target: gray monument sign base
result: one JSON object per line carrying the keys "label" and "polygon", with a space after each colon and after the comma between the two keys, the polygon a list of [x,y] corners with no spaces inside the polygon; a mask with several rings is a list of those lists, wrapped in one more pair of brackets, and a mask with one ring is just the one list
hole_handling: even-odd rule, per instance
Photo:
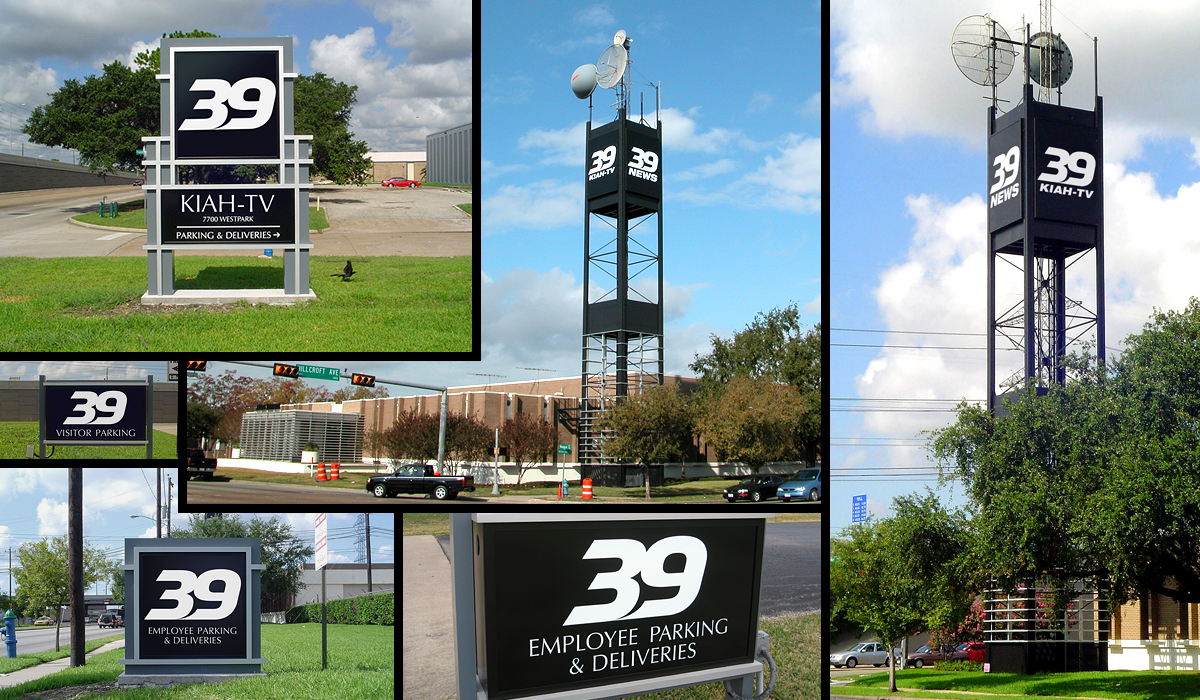
{"label": "gray monument sign base", "polygon": [[257,676],[267,676],[261,672],[254,673],[204,674],[187,674],[188,668],[183,666],[180,670],[169,676],[157,675],[121,673],[118,677],[117,682],[118,688],[146,687],[165,687],[173,685],[204,682],[214,684],[234,679]]}
{"label": "gray monument sign base", "polygon": [[141,297],[141,304],[228,304],[243,300],[253,304],[287,305],[302,301],[314,300],[318,297],[310,288],[307,294],[289,294],[281,289],[177,290],[168,295],[154,295],[147,293]]}

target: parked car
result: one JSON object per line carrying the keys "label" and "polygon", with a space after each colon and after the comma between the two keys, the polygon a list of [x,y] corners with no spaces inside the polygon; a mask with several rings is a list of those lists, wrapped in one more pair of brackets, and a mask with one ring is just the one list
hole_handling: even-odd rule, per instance
{"label": "parked car", "polygon": [[367,481],[366,490],[379,498],[394,496],[398,494],[425,494],[438,500],[455,499],[461,491],[475,491],[474,478],[470,476],[447,476],[435,473],[431,466],[420,464],[407,464],[392,473],[372,476]]}
{"label": "parked car", "polygon": [[781,501],[788,502],[795,500],[801,500],[816,501],[820,500],[822,491],[821,474],[821,468],[802,469],[778,487],[777,494]]}
{"label": "parked car", "polygon": [[853,668],[859,664],[869,663],[877,667],[883,666],[889,663],[886,645],[879,642],[865,642],[854,645],[850,650],[830,654],[829,663],[838,668],[842,667]]}
{"label": "parked car", "polygon": [[381,183],[383,187],[401,187],[414,188],[420,185],[418,181],[401,178],[389,178]]}
{"label": "parked car", "polygon": [[981,642],[968,642],[959,645],[952,656],[955,659],[965,659],[971,661],[983,662],[985,645]]}
{"label": "parked car", "polygon": [[914,652],[908,653],[906,665],[917,668],[921,668],[925,665],[948,660],[952,658],[953,650],[948,646],[939,648],[928,645],[923,645]]}
{"label": "parked car", "polygon": [[768,499],[776,495],[779,486],[785,482],[785,477],[778,475],[759,475],[754,476],[724,490],[724,497],[731,503],[739,499],[748,499],[756,502]]}
{"label": "parked car", "polygon": [[188,480],[194,477],[203,477],[205,481],[211,481],[214,475],[217,464],[217,459],[207,457],[205,452],[201,449],[189,448],[187,451],[188,462],[187,467],[187,476]]}
{"label": "parked car", "polygon": [[42,616],[37,618],[33,624],[36,626],[51,625],[55,624],[54,618],[47,616]]}
{"label": "parked car", "polygon": [[106,613],[101,615],[97,626],[101,628],[108,627],[115,628],[119,626],[124,628],[124,621],[122,617],[115,613]]}

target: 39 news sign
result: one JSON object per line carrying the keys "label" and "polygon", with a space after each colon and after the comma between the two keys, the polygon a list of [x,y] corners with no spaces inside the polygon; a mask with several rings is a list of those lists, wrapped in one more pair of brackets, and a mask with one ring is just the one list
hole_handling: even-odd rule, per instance
{"label": "39 news sign", "polygon": [[210,673],[260,673],[260,602],[260,540],[244,538],[214,539],[126,539],[126,658],[127,675],[156,675]]}
{"label": "39 news sign", "polygon": [[994,233],[1022,219],[1026,197],[1030,197],[1030,217],[1046,221],[1093,227],[1098,226],[1102,215],[1102,138],[1091,112],[1048,104],[1038,103],[1034,117],[1028,116],[1024,105],[1014,110],[1018,118],[990,135],[988,146],[988,230]]}
{"label": "39 news sign", "polygon": [[233,49],[218,47],[172,47],[171,124],[176,159],[230,160],[279,159],[283,137],[282,48],[269,46],[248,47]]}
{"label": "39 news sign", "polygon": [[627,189],[661,201],[662,193],[661,168],[661,141],[656,130],[636,122],[627,122],[627,142],[622,153],[619,141],[619,122],[615,121],[591,131],[587,146],[587,167],[585,185],[586,197],[590,199],[618,191],[619,170],[623,172]]}
{"label": "39 news sign", "polygon": [[476,650],[481,682],[489,700],[503,700],[753,662],[765,520],[748,519],[629,520],[600,522],[511,522],[474,524]]}
{"label": "39 news sign", "polygon": [[44,382],[42,404],[44,422],[42,434],[46,445],[145,445],[148,439],[147,400],[150,387],[147,382],[91,381],[58,381],[48,380]]}

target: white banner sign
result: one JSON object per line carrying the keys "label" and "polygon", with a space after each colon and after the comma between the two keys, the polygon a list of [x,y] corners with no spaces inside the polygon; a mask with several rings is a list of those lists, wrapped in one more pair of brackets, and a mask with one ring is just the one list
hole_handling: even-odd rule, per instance
{"label": "white banner sign", "polygon": [[322,570],[328,563],[326,513],[318,513],[316,519],[315,537],[316,559],[316,570]]}

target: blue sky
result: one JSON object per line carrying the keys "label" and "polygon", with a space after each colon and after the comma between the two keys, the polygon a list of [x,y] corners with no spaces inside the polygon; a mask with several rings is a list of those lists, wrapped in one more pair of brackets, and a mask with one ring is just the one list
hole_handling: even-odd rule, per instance
{"label": "blue sky", "polygon": [[[648,122],[654,124],[654,83],[661,82],[664,140],[661,164],[664,192],[664,295],[666,372],[685,373],[696,352],[708,352],[710,334],[728,336],[746,326],[757,313],[795,303],[802,308],[804,325],[820,320],[821,20],[818,2],[774,2],[757,4],[752,13],[726,2],[484,3],[482,18],[482,172],[483,366],[512,380],[525,378],[511,368],[524,365],[552,368],[564,376],[578,373],[582,297],[584,130],[589,105],[572,94],[569,80],[578,65],[595,62],[620,28],[632,39],[632,112],[639,117],[643,94]],[[615,119],[614,91],[598,88],[592,98],[594,127]]]}
{"label": "blue sky", "polygon": [[[1037,1],[971,6],[950,0],[904,5],[884,0],[839,0],[832,8],[830,167],[831,443],[830,531],[836,533],[851,521],[851,496],[866,493],[870,512],[885,515],[894,496],[938,485],[922,432],[949,424],[954,402],[985,399],[986,263],[985,213],[987,89],[969,82],[955,67],[948,48],[955,25],[969,14],[988,10],[1013,35],[1019,34],[1023,16],[1037,28]],[[1093,37],[1099,38],[1099,92],[1104,98],[1107,346],[1110,355],[1121,350],[1123,337],[1140,330],[1154,307],[1179,309],[1200,292],[1194,272],[1200,265],[1200,239],[1193,224],[1200,214],[1200,94],[1193,71],[1200,59],[1200,7],[1157,8],[1135,3],[1064,1],[1054,3],[1054,28],[1073,51],[1075,72],[1063,89],[1063,105],[1091,109],[1094,88]],[[1089,256],[1068,279],[1068,296],[1094,300],[1094,261]],[[1011,77],[1000,86],[1000,99],[1017,100],[1020,94],[1020,59]],[[938,491],[949,504],[963,503],[952,484]]]}
{"label": "blue sky", "polygon": [[20,154],[23,141],[26,155],[71,161],[71,153],[28,144],[19,129],[34,107],[41,104],[68,79],[82,79],[101,72],[103,65],[118,59],[130,65],[139,51],[157,47],[162,33],[199,28],[224,36],[294,36],[294,68],[305,75],[320,71],[340,81],[359,86],[351,130],[374,151],[423,151],[427,134],[472,121],[472,71],[473,27],[469,0],[366,0],[266,2],[262,0],[209,0],[197,3],[141,2],[134,0],[113,0],[97,5],[55,0],[33,3],[16,0],[0,0],[0,152]]}
{"label": "blue sky", "polygon": [[[83,471],[83,520],[84,536],[90,546],[105,551],[114,562],[123,560],[125,538],[152,538],[156,536],[156,523],[139,516],[154,517],[156,468],[90,468]],[[63,535],[67,533],[68,481],[66,468],[5,468],[4,487],[0,491],[0,589],[7,591],[9,578],[8,548],[12,547],[14,568],[19,565],[17,550],[21,544]],[[356,558],[355,540],[352,534],[356,514],[329,513],[330,562],[353,562]],[[372,562],[394,562],[394,535],[384,535],[383,529],[394,530],[394,515],[390,513],[372,513]],[[259,518],[270,519],[274,514],[291,525],[294,534],[305,542],[313,542],[315,513],[260,513]],[[178,512],[179,483],[172,488],[171,526],[187,526],[189,514]],[[167,499],[166,477],[177,483],[177,470],[167,468],[164,472],[163,501]],[[105,593],[104,581],[88,589],[87,593]],[[236,515],[247,523],[252,515]]]}

